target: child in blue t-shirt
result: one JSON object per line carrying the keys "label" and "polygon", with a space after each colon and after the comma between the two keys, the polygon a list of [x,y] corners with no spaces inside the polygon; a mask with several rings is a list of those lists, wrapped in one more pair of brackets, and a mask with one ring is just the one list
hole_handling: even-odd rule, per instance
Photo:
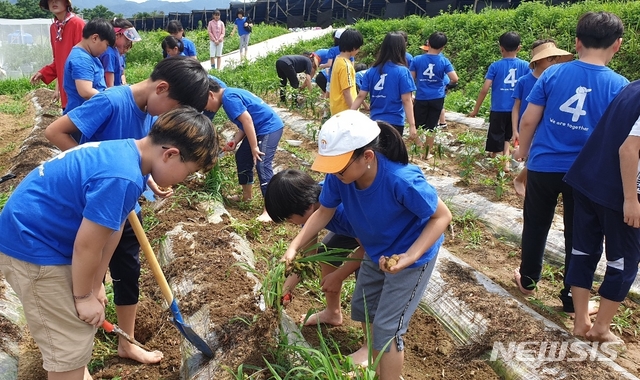
{"label": "child in blue t-shirt", "polygon": [[[479,94],[475,105],[468,117],[475,117],[478,113],[481,106],[490,88],[491,90],[491,108],[489,120],[489,127],[485,149],[492,157],[501,151],[503,155],[509,155],[509,142],[512,137],[512,124],[511,113],[514,101],[512,97],[513,91],[519,78],[529,73],[529,63],[516,57],[521,47],[520,35],[515,32],[506,32],[499,37],[500,51],[503,58],[491,64],[486,75],[484,84]],[[509,164],[505,163],[504,172],[509,171]]]}
{"label": "child in blue t-shirt", "polygon": [[[195,60],[197,60],[197,54],[195,44],[190,40],[184,36],[184,30],[182,24],[177,20],[173,20],[168,22],[167,28],[167,32],[172,36],[181,41],[183,45],[183,49],[180,55],[190,57]],[[167,56],[167,52],[163,50],[163,57],[166,58]]]}
{"label": "child in blue t-shirt", "polygon": [[[576,43],[579,60],[549,67],[540,77],[526,99],[529,103],[520,121],[519,146],[514,153],[514,158],[521,159],[528,157],[527,163],[528,171],[524,204],[521,265],[514,273],[514,280],[523,294],[530,295],[540,278],[547,235],[554,216],[558,195],[562,194],[564,212],[565,270],[569,268],[572,255],[572,244],[574,209],[573,188],[562,180],[611,101],[628,84],[628,80],[605,66],[620,48],[623,29],[622,21],[615,15],[607,12],[588,12],[581,17],[576,27]],[[565,276],[560,298],[565,312],[573,314],[574,308],[570,288]]]}
{"label": "child in blue t-shirt", "polygon": [[[46,128],[45,135],[51,142],[64,152],[78,145],[69,135],[78,131],[82,133],[82,143],[129,138],[141,139],[147,135],[155,117],[182,104],[192,106],[200,111],[204,108],[208,97],[209,80],[206,71],[197,61],[184,57],[175,57],[162,60],[156,66],[148,79],[130,86],[116,86],[98,94],[81,106],[55,121]],[[110,264],[110,272],[114,282],[114,299],[119,326],[130,335],[134,333],[135,319],[139,292],[138,281],[140,272],[139,253],[139,245],[132,228],[127,221],[120,241]],[[147,352],[123,339],[119,339],[119,355],[144,363],[155,363],[162,359],[162,352]],[[152,177],[148,179],[148,185],[157,196],[164,198],[172,194],[172,189],[162,190]]]}
{"label": "child in blue t-shirt", "polygon": [[96,18],[86,24],[83,30],[83,38],[77,45],[73,47],[65,63],[63,81],[63,86],[68,98],[66,107],[63,113],[66,114],[83,103],[88,99],[100,92],[105,90],[104,70],[98,57],[111,45],[115,42],[115,35],[113,27],[105,19]]}
{"label": "child in blue t-shirt", "polygon": [[78,380],[91,378],[86,367],[91,358],[95,332],[105,319],[105,307],[107,299],[102,281],[124,222],[144,190],[147,176],[153,176],[159,185],[169,187],[183,180],[191,173],[201,169],[210,170],[217,156],[218,142],[215,131],[208,120],[190,107],[169,111],[158,119],[148,135],[138,140],[133,139],[87,143],[63,152],[34,169],[17,187],[0,213],[0,230],[6,238],[0,239],[0,270],[21,301],[28,326],[43,356],[43,366],[51,378]]}
{"label": "child in blue t-shirt", "polygon": [[[640,108],[637,103],[640,98],[640,81],[635,81],[624,88],[607,109],[564,178],[567,183],[573,187],[575,202],[572,259],[567,271],[567,283],[571,285],[571,291],[575,308],[574,335],[584,337],[591,341],[624,343],[610,329],[613,318],[636,278],[640,259],[640,206],[638,195],[640,191],[639,183],[640,131]],[[604,278],[599,288],[600,304],[596,319],[592,325],[588,310],[595,269],[601,258],[603,250],[603,241],[606,241],[606,254],[607,266]]]}
{"label": "child in blue t-shirt", "polygon": [[358,95],[351,106],[351,110],[357,110],[369,94],[370,100],[370,119],[388,122],[402,134],[404,130],[405,120],[409,122],[410,134],[412,138],[416,137],[416,126],[414,119],[412,104],[412,95],[416,88],[405,60],[405,49],[406,43],[401,33],[389,32],[384,38],[377,58],[373,65],[363,76]]}
{"label": "child in blue t-shirt", "polygon": [[[343,262],[338,260],[328,263],[321,262],[321,286],[326,298],[326,309],[308,316],[303,314],[300,322],[306,325],[327,324],[337,326],[342,325],[343,320],[340,302],[340,297],[343,281],[354,272],[357,274],[364,252],[350,224],[345,215],[343,206],[339,204],[333,217],[325,227],[329,232],[322,241],[322,245],[316,250],[329,251],[336,249],[352,251],[357,248],[355,252],[340,254],[336,256],[344,257],[348,256],[356,260]],[[306,172],[294,169],[286,169],[274,175],[269,184],[265,196],[265,207],[272,220],[278,223],[285,221],[301,226],[305,224],[314,211],[320,207],[319,198],[323,183],[318,183]],[[288,304],[293,298],[291,293],[300,280],[299,275],[291,274],[283,285],[283,305]],[[368,355],[367,345],[364,344],[357,357],[353,357],[354,363],[366,363]],[[311,247],[317,243],[317,236],[307,246]]]}
{"label": "child in blue t-shirt", "polygon": [[123,70],[122,57],[125,54],[131,49],[133,42],[140,42],[141,38],[131,22],[126,19],[116,18],[110,23],[113,25],[116,36],[115,43],[108,48],[99,58],[103,66],[106,86],[110,87],[122,85]]}
{"label": "child in blue t-shirt", "polygon": [[[523,77],[519,78],[513,93],[514,105],[512,109],[512,141],[516,147],[518,146],[519,124],[521,118],[528,104],[526,99],[537,80],[544,71],[553,64],[565,62],[573,59],[573,54],[557,48],[554,40],[548,39],[544,40],[536,40],[532,45],[532,59],[529,65],[533,71]],[[525,196],[527,171],[525,166],[513,181],[515,190],[518,195]]]}
{"label": "child in blue t-shirt", "polygon": [[248,18],[244,16],[244,10],[238,9],[237,13],[237,17],[234,21],[234,25],[230,35],[232,35],[237,31],[240,40],[239,44],[239,48],[240,60],[246,60],[247,58],[248,49],[251,31],[253,25]]}
{"label": "child in blue t-shirt", "polygon": [[[242,194],[228,197],[232,201],[236,202],[241,201],[245,202],[253,199],[252,188],[254,180],[253,168],[255,167],[259,181],[261,193],[264,197],[268,183],[273,175],[273,161],[277,147],[283,132],[284,123],[271,107],[253,93],[242,89],[229,87],[223,88],[212,82],[210,87],[212,88],[206,110],[216,112],[222,107],[229,118],[239,128],[232,140],[225,145],[224,149],[228,151],[237,149],[235,157],[238,174],[238,181],[242,188]],[[259,221],[267,222],[271,220],[266,210],[258,217]]]}
{"label": "child in blue t-shirt", "polygon": [[[430,35],[427,43],[429,47],[428,51],[424,54],[415,57],[410,67],[411,76],[416,80],[417,88],[413,109],[417,127],[433,132],[437,125],[444,105],[445,91],[445,78],[449,79],[449,87],[454,87],[458,81],[458,77],[451,62],[441,54],[447,42],[447,38],[445,34],[441,32],[435,32]],[[434,138],[432,135],[427,137],[427,144],[432,151]]]}
{"label": "child in blue t-shirt", "polygon": [[[318,154],[312,166],[313,170],[328,173],[319,200],[321,205],[307,221],[301,231],[291,243],[282,259],[290,263],[299,249],[329,223],[341,203],[344,207],[344,212],[366,253],[360,267],[352,300],[352,319],[365,323],[367,314],[372,323],[373,361],[384,351],[377,370],[385,378],[400,379],[404,357],[404,345],[403,336],[425,290],[436,262],[437,255],[444,238],[443,234],[452,219],[452,215],[418,167],[408,164],[408,155],[402,136],[389,123],[373,121],[358,111],[346,110],[331,117],[320,129]],[[385,256],[398,255],[392,260]]]}

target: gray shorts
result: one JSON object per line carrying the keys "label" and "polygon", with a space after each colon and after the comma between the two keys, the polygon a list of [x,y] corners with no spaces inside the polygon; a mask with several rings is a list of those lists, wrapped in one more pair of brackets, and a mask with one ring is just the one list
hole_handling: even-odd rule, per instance
{"label": "gray shorts", "polygon": [[429,262],[422,267],[414,268],[407,268],[396,274],[390,274],[380,270],[378,264],[373,263],[366,253],[362,263],[351,303],[351,317],[354,321],[365,322],[365,299],[369,320],[372,325],[374,350],[389,352],[388,342],[395,338],[398,351],[403,351],[404,347],[403,336],[406,332],[410,319],[417,308],[431,276],[436,263],[437,255]]}
{"label": "gray shorts", "polygon": [[248,49],[250,36],[250,33],[240,36],[240,45],[239,49],[241,50],[244,49]]}

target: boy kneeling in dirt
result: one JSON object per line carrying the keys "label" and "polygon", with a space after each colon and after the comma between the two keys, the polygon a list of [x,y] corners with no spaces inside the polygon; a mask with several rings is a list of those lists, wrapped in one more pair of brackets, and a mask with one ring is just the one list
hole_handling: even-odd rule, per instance
{"label": "boy kneeling in dirt", "polygon": [[146,186],[146,178],[151,174],[159,186],[168,187],[183,181],[188,175],[201,169],[210,170],[218,154],[218,139],[210,120],[189,106],[166,112],[153,125],[148,136],[138,140],[130,139],[87,143],[68,150],[45,162],[28,174],[12,194],[0,215],[0,229],[2,236],[11,238],[0,239],[0,270],[21,301],[29,329],[43,356],[43,366],[50,380],[72,380],[91,379],[86,366],[91,358],[94,335],[105,319],[106,294],[102,281],[126,220]]}
{"label": "boy kneeling in dirt", "polygon": [[[294,169],[286,169],[273,176],[267,187],[265,195],[265,207],[272,220],[277,223],[286,221],[299,225],[304,225],[312,214],[320,207],[319,196],[322,189],[322,183],[317,183],[308,173]],[[343,262],[339,261],[332,263],[321,263],[321,287],[326,296],[326,309],[314,314],[305,319],[306,315],[302,316],[301,321],[307,326],[319,324],[327,324],[335,326],[341,326],[343,319],[340,304],[340,297],[343,281],[352,273],[357,272],[360,266],[360,260]],[[321,249],[327,251],[335,249],[357,250],[351,254],[351,258],[362,259],[364,255],[364,249],[355,237],[355,233],[346,217],[342,206],[338,206],[335,214],[326,227],[329,232],[322,241]],[[283,303],[287,304],[292,299],[291,292],[300,281],[299,275],[291,274],[286,280],[283,286]],[[366,343],[352,358],[356,364],[367,363],[368,354]],[[307,248],[317,243],[317,236],[306,245]]]}

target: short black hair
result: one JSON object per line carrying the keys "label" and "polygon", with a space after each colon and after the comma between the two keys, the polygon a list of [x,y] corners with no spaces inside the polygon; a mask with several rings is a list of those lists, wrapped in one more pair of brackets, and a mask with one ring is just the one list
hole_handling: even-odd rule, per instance
{"label": "short black hair", "polygon": [[166,53],[167,48],[172,49],[176,48],[176,46],[181,54],[184,50],[184,46],[183,42],[179,39],[171,35],[169,35],[164,38],[161,44],[162,49]]}
{"label": "short black hair", "polygon": [[197,111],[202,111],[205,107],[208,101],[209,87],[209,82],[208,73],[197,60],[184,56],[175,56],[161,60],[155,67],[150,76],[151,81],[156,81],[160,80],[165,81],[169,84],[169,98],[177,100],[180,104],[194,107]]}
{"label": "short black hair", "polygon": [[134,26],[129,20],[122,18],[114,18],[111,22],[114,28],[121,28],[123,29],[134,28]]}
{"label": "short black hair", "polygon": [[84,39],[87,39],[96,33],[100,39],[100,40],[107,41],[110,46],[114,46],[116,38],[115,32],[113,26],[109,22],[104,19],[100,18],[95,18],[90,21],[84,26],[82,35]]}
{"label": "short black hair", "polygon": [[509,52],[512,52],[517,50],[521,43],[521,36],[516,32],[512,31],[510,32],[506,32],[502,34],[499,38],[499,45]]}
{"label": "short black hair", "polygon": [[215,10],[213,13],[213,16],[220,16],[221,14],[219,10]]}
{"label": "short black hair", "polygon": [[170,20],[167,26],[167,32],[170,34],[175,34],[179,32],[184,30],[184,29],[180,21],[176,20],[172,20],[171,22]]}
{"label": "short black hair", "polygon": [[285,169],[272,177],[267,186],[264,198],[265,206],[267,212],[273,221],[279,223],[284,221],[293,215],[298,215],[303,216],[310,206],[318,202],[319,197],[322,187],[308,173],[295,169]]}
{"label": "short black hair", "polygon": [[556,41],[552,39],[540,39],[534,41],[531,46],[531,50],[532,50],[541,45],[548,43],[552,43],[555,45],[556,45]]}
{"label": "short black hair", "polygon": [[349,52],[360,48],[363,44],[363,37],[361,33],[355,29],[347,28],[341,35],[339,41],[339,46],[340,52]]}
{"label": "short black hair", "polygon": [[238,9],[238,12],[237,10],[236,15],[240,15],[244,16],[245,12],[244,14],[244,10],[240,9]]}
{"label": "short black hair", "polygon": [[368,67],[366,64],[359,62],[354,64],[354,69],[356,72],[363,71],[368,69]]}
{"label": "short black hair", "polygon": [[430,35],[428,39],[428,43],[429,47],[437,50],[442,48],[447,44],[448,40],[446,35],[442,32],[435,32]]}
{"label": "short black hair", "polygon": [[615,41],[622,37],[624,31],[624,27],[620,18],[616,15],[612,13],[602,11],[600,12],[588,12],[582,15],[577,23],[576,32],[576,36],[581,42],[584,47],[598,49],[606,49],[615,43]]}
{"label": "short black hair", "polygon": [[218,81],[214,79],[210,76],[208,76],[209,82],[209,91],[214,93],[218,93],[222,87],[221,86]]}

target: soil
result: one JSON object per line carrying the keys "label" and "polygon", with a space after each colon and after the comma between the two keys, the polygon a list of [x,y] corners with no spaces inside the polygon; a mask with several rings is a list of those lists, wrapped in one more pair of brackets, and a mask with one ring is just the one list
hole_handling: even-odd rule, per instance
{"label": "soil", "polygon": [[[94,379],[180,379],[188,371],[207,370],[205,378],[234,379],[239,364],[250,374],[252,367],[265,368],[265,362],[274,363],[281,359],[273,356],[277,336],[278,318],[273,311],[262,312],[258,306],[258,296],[254,291],[255,282],[239,264],[237,247],[231,243],[236,232],[247,239],[257,258],[278,256],[273,247],[278,243],[290,241],[300,229],[296,226],[257,223],[254,218],[261,213],[262,206],[258,191],[252,202],[225,205],[231,217],[225,215],[222,222],[214,225],[206,222],[207,214],[192,195],[203,188],[203,180],[194,178],[177,187],[175,196],[158,207],[143,203],[143,216],[153,216],[155,226],[146,232],[157,254],[167,233],[179,224],[193,239],[186,235],[172,240],[173,259],[162,268],[174,291],[182,313],[215,352],[215,365],[206,365],[197,354],[189,357],[188,363],[183,363],[180,351],[191,349],[182,342],[182,336],[169,320],[171,316],[146,261],[142,258],[141,294],[135,338],[150,348],[163,351],[165,358],[158,365],[143,365],[117,357],[111,338],[101,331],[97,334],[91,370]],[[544,328],[526,319],[501,299],[487,298],[465,268],[449,265],[441,270],[442,276],[466,285],[451,290],[476,311],[490,317],[493,326],[483,340],[468,346],[460,346],[434,318],[418,309],[411,321],[407,335],[403,378],[410,379],[460,378],[465,379],[490,379],[499,378],[482,358],[493,341],[502,339],[514,341],[539,340]],[[479,231],[472,243],[464,231],[464,225],[456,223],[446,235],[445,247],[455,255],[486,275],[546,317],[571,331],[571,319],[560,312],[556,296],[561,286],[561,271],[552,271],[544,281],[533,299],[522,297],[511,282],[513,270],[519,263],[519,247],[495,237],[479,220],[473,222]],[[20,125],[32,125],[36,112],[31,104],[27,112],[14,120],[5,115],[0,116],[0,167],[4,173],[11,169],[17,178],[0,184],[0,192],[8,191],[34,167],[51,156],[50,146],[40,131],[25,150],[20,153],[20,146],[31,130]],[[27,330],[22,330],[0,317],[0,350],[4,337],[21,343],[19,379],[43,379],[47,376],[41,368],[41,357]],[[309,161],[317,147],[308,139],[286,128],[273,167],[309,169]],[[627,342],[627,351],[616,361],[636,376],[640,375],[640,343],[635,335],[640,321],[637,305],[629,300],[624,304],[633,311],[619,335]],[[321,326],[322,337],[333,339],[341,354],[348,354],[359,348],[362,337],[360,325],[349,320],[349,296],[344,299],[344,325],[337,327]],[[512,189],[510,179],[501,198],[496,198],[495,186],[483,185],[482,176],[493,179],[497,172],[482,167],[466,186],[492,200],[520,207],[523,202]],[[300,286],[286,312],[295,320],[311,309],[321,310],[323,296]],[[458,176],[461,170],[455,158],[446,152],[437,159],[432,174]],[[45,126],[55,119],[56,112],[49,90],[42,89],[35,92],[45,106],[40,126]],[[603,379],[614,378],[614,374],[602,372],[587,362],[588,374],[577,378]],[[316,347],[320,344],[316,327],[303,327],[301,331],[309,343]],[[223,186],[223,194],[239,193],[239,189],[232,174]],[[450,123],[446,131],[453,139],[468,128]],[[265,260],[256,259],[257,278],[266,272]],[[294,149],[285,145],[285,139],[303,140],[303,145]],[[227,156],[221,159],[222,168],[234,168],[233,157]],[[581,374],[579,366],[567,363],[569,373]],[[252,378],[269,379],[265,369]],[[0,298],[4,282],[0,281]]]}

